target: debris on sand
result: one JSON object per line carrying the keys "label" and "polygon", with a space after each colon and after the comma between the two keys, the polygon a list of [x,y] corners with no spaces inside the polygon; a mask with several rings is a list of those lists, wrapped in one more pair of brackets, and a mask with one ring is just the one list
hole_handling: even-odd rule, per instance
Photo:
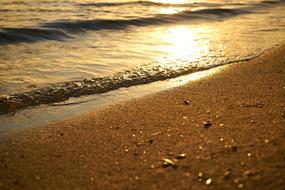
{"label": "debris on sand", "polygon": [[175,157],[178,159],[183,159],[187,156],[186,155],[185,153],[180,153],[182,154],[179,154]]}
{"label": "debris on sand", "polygon": [[203,122],[204,129],[205,127],[206,129],[210,127],[211,125],[212,127],[212,123],[208,121],[204,121],[206,122]]}
{"label": "debris on sand", "polygon": [[161,159],[163,162],[163,166],[166,167],[170,166],[177,167],[176,162],[178,161],[176,160],[172,160],[167,158],[163,158]]}
{"label": "debris on sand", "polygon": [[183,103],[184,101],[184,105],[190,105],[191,101],[192,100],[184,100]]}

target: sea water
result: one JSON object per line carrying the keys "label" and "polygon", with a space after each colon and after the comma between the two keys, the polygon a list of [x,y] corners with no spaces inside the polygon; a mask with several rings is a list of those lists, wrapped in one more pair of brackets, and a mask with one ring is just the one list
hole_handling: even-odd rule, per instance
{"label": "sea water", "polygon": [[124,87],[130,87],[174,78],[199,71],[256,57],[265,51],[284,42],[285,36],[285,0],[211,0],[154,0],[150,1],[120,0],[0,0],[0,110],[1,114],[12,112],[29,107],[44,104],[53,104],[65,101],[73,97],[80,97],[87,95],[113,92]]}

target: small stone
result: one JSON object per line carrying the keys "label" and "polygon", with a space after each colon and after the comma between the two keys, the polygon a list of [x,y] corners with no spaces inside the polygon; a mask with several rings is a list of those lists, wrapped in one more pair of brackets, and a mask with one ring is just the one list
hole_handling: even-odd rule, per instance
{"label": "small stone", "polygon": [[209,128],[212,124],[208,121],[207,121],[203,122],[204,129],[205,127],[206,129]]}
{"label": "small stone", "polygon": [[186,157],[186,154],[184,153],[180,153],[182,154],[179,154],[175,157],[178,159],[182,159]]}
{"label": "small stone", "polygon": [[221,123],[219,126],[222,127],[225,125]]}
{"label": "small stone", "polygon": [[244,184],[240,183],[239,185],[238,183],[238,188],[240,189],[244,188]]}
{"label": "small stone", "polygon": [[240,180],[239,178],[235,178],[234,181],[235,184],[237,184],[241,181]]}
{"label": "small stone", "polygon": [[229,170],[225,171],[224,175],[224,179],[225,177],[226,179],[229,178],[230,174],[231,176],[231,169],[227,169]]}
{"label": "small stone", "polygon": [[163,166],[165,167],[172,166],[176,166],[175,161],[170,160],[172,159],[165,158],[160,159],[163,161]]}
{"label": "small stone", "polygon": [[36,175],[35,178],[38,180],[40,180],[40,176]]}
{"label": "small stone", "polygon": [[186,105],[190,105],[191,101],[189,100],[184,100],[184,104]]}
{"label": "small stone", "polygon": [[198,175],[198,181],[201,182],[205,179],[203,178],[205,178],[203,173],[201,172],[199,172]]}
{"label": "small stone", "polygon": [[251,120],[250,123],[252,124],[257,123],[253,120]]}
{"label": "small stone", "polygon": [[267,144],[270,142],[268,141],[270,140],[266,139],[263,141]]}
{"label": "small stone", "polygon": [[150,168],[153,169],[156,167],[153,165],[151,165]]}
{"label": "small stone", "polygon": [[206,110],[206,114],[210,114],[210,113],[209,109],[207,112]]}
{"label": "small stone", "polygon": [[252,173],[250,170],[246,170],[243,175],[246,177],[248,177],[253,174]]}
{"label": "small stone", "polygon": [[247,157],[251,157],[253,155],[251,153],[247,153]]}
{"label": "small stone", "polygon": [[210,185],[212,184],[212,179],[210,178],[206,180],[205,184],[209,186]]}
{"label": "small stone", "polygon": [[139,177],[137,176],[135,176],[135,180],[139,180]]}
{"label": "small stone", "polygon": [[281,113],[281,117],[285,118],[284,117],[284,113]]}
{"label": "small stone", "polygon": [[127,149],[125,149],[126,154],[129,150]]}
{"label": "small stone", "polygon": [[224,140],[224,138],[220,138],[220,142],[223,142]]}
{"label": "small stone", "polygon": [[190,173],[188,172],[184,174],[186,177],[190,177]]}

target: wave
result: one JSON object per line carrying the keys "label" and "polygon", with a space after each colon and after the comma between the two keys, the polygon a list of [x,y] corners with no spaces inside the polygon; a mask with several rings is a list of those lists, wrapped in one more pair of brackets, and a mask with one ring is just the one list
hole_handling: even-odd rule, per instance
{"label": "wave", "polygon": [[121,88],[126,87],[154,82],[173,78],[188,74],[199,71],[205,70],[224,65],[243,61],[247,61],[255,58],[263,54],[266,50],[257,55],[246,57],[242,59],[229,61],[225,62],[220,62],[220,64],[210,65],[202,67],[195,65],[189,66],[190,64],[186,64],[178,69],[173,65],[169,64],[169,67],[165,68],[165,66],[156,65],[151,67],[146,66],[142,66],[136,69],[120,72],[114,75],[100,78],[85,79],[80,81],[72,81],[54,84],[49,86],[34,90],[23,93],[9,95],[0,97],[0,114],[3,114],[16,111],[25,108],[32,106],[36,106],[42,104],[51,104],[57,102],[61,102],[67,100],[72,97],[77,97],[85,95],[98,94],[103,93]]}
{"label": "wave", "polygon": [[173,3],[163,3],[148,1],[133,1],[129,2],[111,2],[93,3],[86,3],[78,4],[78,6],[84,6],[101,7],[107,7],[124,6],[133,6],[137,5],[146,6],[154,6],[173,7],[188,7],[191,5],[183,3],[185,4],[179,3],[181,4]]}
{"label": "wave", "polygon": [[0,44],[6,44],[24,42],[35,42],[43,40],[58,40],[56,41],[62,40],[66,38],[71,38],[71,36],[64,31],[56,29],[51,29],[33,28],[6,28],[8,29],[4,29],[0,30]]}
{"label": "wave", "polygon": [[86,31],[87,30],[121,30],[125,29],[129,27],[139,27],[155,25],[170,24],[175,24],[192,20],[202,19],[205,20],[212,20],[221,19],[246,13],[250,12],[245,10],[239,9],[219,9],[205,9],[193,11],[183,11],[172,15],[166,14],[161,14],[151,17],[143,18],[125,19],[100,19],[92,20],[62,21],[55,22],[42,24],[39,28],[5,28],[0,30],[0,45],[12,43],[29,42],[35,42],[45,40],[62,40],[67,38],[71,38],[73,34]]}
{"label": "wave", "polygon": [[[132,1],[128,2],[109,2],[91,3],[82,3],[77,5],[83,7],[87,6],[94,7],[108,7],[127,6],[149,6],[168,7],[191,7],[196,6],[194,7],[201,6],[206,6],[210,7],[211,6],[215,6],[220,5],[220,6],[225,5],[227,4],[210,3],[202,2],[196,3],[198,2],[188,3],[165,3],[149,1]],[[260,2],[262,3],[260,4],[275,4],[285,2],[284,0],[265,0]],[[245,5],[247,4],[241,3],[237,3],[240,5]]]}

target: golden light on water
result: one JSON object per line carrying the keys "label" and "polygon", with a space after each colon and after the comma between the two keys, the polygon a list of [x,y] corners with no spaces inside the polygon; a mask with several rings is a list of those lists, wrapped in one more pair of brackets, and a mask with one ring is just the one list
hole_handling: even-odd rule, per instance
{"label": "golden light on water", "polygon": [[194,61],[198,58],[202,56],[207,52],[208,52],[208,45],[207,43],[201,44],[200,37],[201,39],[201,37],[198,31],[185,26],[180,26],[178,27],[173,27],[166,30],[164,34],[161,35],[162,37],[165,41],[165,45],[161,46],[161,50],[165,52],[165,54],[170,58],[168,59],[177,60],[183,60]]}
{"label": "golden light on water", "polygon": [[159,13],[162,14],[173,14],[178,13],[186,9],[184,8],[178,8],[170,7],[168,8],[163,8],[159,9]]}

